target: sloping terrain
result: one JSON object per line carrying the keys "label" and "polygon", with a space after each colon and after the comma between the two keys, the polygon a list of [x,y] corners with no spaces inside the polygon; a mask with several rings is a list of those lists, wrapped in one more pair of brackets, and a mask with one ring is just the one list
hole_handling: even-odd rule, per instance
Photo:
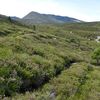
{"label": "sloping terrain", "polygon": [[[95,42],[95,37],[100,35],[99,31],[100,29],[100,24],[98,23],[79,23],[60,25],[36,25],[32,27],[33,26],[25,26],[18,23],[12,21],[12,20],[8,18],[4,20],[0,20],[0,94],[3,99],[5,95],[6,96],[10,96],[7,100],[14,98],[11,100],[27,100],[31,99],[40,100],[48,100],[54,98],[57,100],[99,100],[100,94],[99,95],[100,89],[100,76],[99,78],[100,74],[99,75],[100,69],[98,65],[98,67],[90,64],[92,60],[91,58],[91,54],[95,48],[96,48],[100,47],[100,43]],[[30,90],[30,93],[26,92]],[[94,34],[90,36],[89,37],[90,34]],[[22,93],[26,93],[25,95]]]}
{"label": "sloping terrain", "polygon": [[31,99],[40,100],[99,100],[100,98],[100,78],[99,71],[100,73],[100,68],[93,66],[91,67],[94,67],[90,70],[89,68],[88,70],[89,66],[87,63],[85,63],[81,62],[83,63],[78,63],[72,64],[70,68],[66,70],[62,71],[61,75],[60,75],[57,77],[56,77],[49,81],[49,83],[45,85],[40,89],[31,93],[27,92],[26,93],[25,95],[18,95],[11,99],[14,100],[27,100]]}
{"label": "sloping terrain", "polygon": [[76,22],[82,22],[79,20],[74,18],[62,16],[53,15],[47,14],[42,14],[35,12],[31,12],[28,14],[24,17],[23,16],[22,22],[23,22],[30,25],[39,24],[53,24],[51,23],[55,24],[53,23],[57,24],[61,23],[65,23],[68,22],[66,23],[70,22],[68,23]]}

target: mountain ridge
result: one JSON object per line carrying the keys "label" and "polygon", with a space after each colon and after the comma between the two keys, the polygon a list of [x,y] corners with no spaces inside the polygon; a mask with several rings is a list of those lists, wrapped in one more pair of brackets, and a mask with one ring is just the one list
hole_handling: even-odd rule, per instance
{"label": "mountain ridge", "polygon": [[34,24],[34,23],[37,24],[48,23],[46,24],[53,23],[69,23],[78,22],[82,22],[82,21],[75,18],[64,16],[57,15],[51,14],[42,14],[37,12],[31,11],[31,12],[27,14],[27,15],[22,18],[22,19],[25,23]]}

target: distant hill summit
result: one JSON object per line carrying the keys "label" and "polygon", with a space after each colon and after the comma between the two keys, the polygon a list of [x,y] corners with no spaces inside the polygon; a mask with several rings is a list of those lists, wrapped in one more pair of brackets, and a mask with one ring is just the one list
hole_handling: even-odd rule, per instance
{"label": "distant hill summit", "polygon": [[0,14],[0,21],[5,20],[9,19],[8,18],[7,16],[3,15]]}
{"label": "distant hill summit", "polygon": [[34,11],[31,12],[24,17],[22,18],[23,22],[25,22],[27,24],[41,24],[45,23],[43,24],[57,23],[67,23],[70,22],[68,23],[78,22],[82,22],[79,20],[74,18],[63,16],[56,15],[48,14],[41,14],[37,12],[32,12]]}
{"label": "distant hill summit", "polygon": [[5,21],[9,21],[10,18],[13,22],[17,22],[28,25],[41,24],[59,24],[70,23],[83,22],[83,21],[73,18],[69,17],[56,15],[48,14],[41,14],[37,12],[32,12],[34,11],[31,12],[22,18],[19,18],[15,16],[12,16],[0,15],[0,21],[5,20]]}

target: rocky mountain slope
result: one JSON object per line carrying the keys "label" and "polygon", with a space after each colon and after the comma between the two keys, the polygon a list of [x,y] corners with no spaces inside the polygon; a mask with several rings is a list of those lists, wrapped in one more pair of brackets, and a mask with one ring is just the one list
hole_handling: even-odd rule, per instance
{"label": "rocky mountain slope", "polygon": [[44,23],[48,24],[52,23],[50,24],[55,23],[57,23],[55,24],[60,23],[67,23],[78,22],[82,22],[79,20],[74,18],[62,16],[55,15],[47,14],[42,14],[35,12],[31,12],[24,17],[23,18],[22,20],[26,23],[31,24],[40,24]]}

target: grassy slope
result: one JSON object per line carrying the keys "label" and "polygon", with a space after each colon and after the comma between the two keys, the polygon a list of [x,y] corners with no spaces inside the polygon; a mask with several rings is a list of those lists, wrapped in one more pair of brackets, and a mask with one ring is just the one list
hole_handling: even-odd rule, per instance
{"label": "grassy slope", "polygon": [[59,75],[59,76],[52,79],[49,83],[45,85],[40,89],[36,91],[35,91],[32,93],[27,92],[25,95],[18,95],[11,99],[14,100],[20,100],[21,97],[21,100],[27,100],[31,99],[40,100],[52,100],[52,98],[50,96],[52,89],[55,93],[55,100],[99,100],[100,96],[99,94],[100,92],[100,77],[99,73],[100,69],[95,67],[94,65],[92,70],[88,70],[88,65],[89,64],[81,62],[83,63],[77,63],[72,65],[71,68],[66,70],[62,71],[61,75]]}
{"label": "grassy slope", "polygon": [[[57,96],[56,99],[61,100],[60,98],[64,97],[64,99],[63,100],[69,99],[73,100],[73,98],[80,98],[80,100],[86,100],[84,99],[86,95],[87,94],[80,95],[89,88],[85,87],[88,85],[91,87],[96,85],[95,93],[99,91],[97,81],[99,82],[99,74],[96,73],[96,71],[99,72],[99,68],[97,69],[93,68],[95,69],[89,74],[90,79],[85,81],[85,85],[82,85],[79,89],[83,90],[78,95],[76,92],[77,88],[79,87],[81,83],[80,83],[79,79],[84,76],[83,70],[84,72],[88,69],[84,66],[88,66],[87,63],[90,63],[91,59],[90,54],[91,56],[91,53],[95,48],[100,46],[100,44],[95,42],[93,39],[97,36],[95,35],[100,35],[99,30],[99,24],[92,25],[88,23],[89,24],[79,24],[57,25],[38,25],[36,26],[36,30],[22,26],[23,25],[14,24],[8,21],[1,21],[0,24],[0,87],[0,94],[3,95],[8,95],[6,96],[12,95],[16,92],[22,92],[32,90],[37,87],[39,87],[44,83],[58,74],[67,67],[73,62],[86,62],[81,64],[73,65],[71,66],[75,66],[73,69],[73,67],[68,70],[62,72],[60,76],[51,80],[50,83],[43,87],[43,90],[39,90],[34,93],[35,94],[37,94],[36,98],[40,99],[41,100],[42,97],[47,98],[48,95],[52,88],[53,87],[55,87],[56,92]],[[91,83],[92,77],[93,79],[92,75],[97,75],[97,80],[93,82],[95,83],[92,85]],[[89,38],[89,32],[96,33],[92,36],[92,40],[88,40]],[[93,96],[95,98],[93,95],[91,96],[91,92],[95,90],[91,90],[89,93],[90,99]],[[25,95],[23,100],[27,99],[27,95]],[[74,76],[75,71],[78,75]],[[33,94],[29,94],[28,97],[29,97]],[[97,100],[98,100],[98,96],[96,96]],[[55,85],[56,85],[58,86],[56,88]],[[61,82],[61,84],[58,83]],[[68,84],[68,86],[65,85]],[[44,93],[47,92],[47,94]],[[83,69],[85,68],[86,70]],[[86,76],[88,75],[87,73]],[[67,77],[64,76],[69,76]]]}

